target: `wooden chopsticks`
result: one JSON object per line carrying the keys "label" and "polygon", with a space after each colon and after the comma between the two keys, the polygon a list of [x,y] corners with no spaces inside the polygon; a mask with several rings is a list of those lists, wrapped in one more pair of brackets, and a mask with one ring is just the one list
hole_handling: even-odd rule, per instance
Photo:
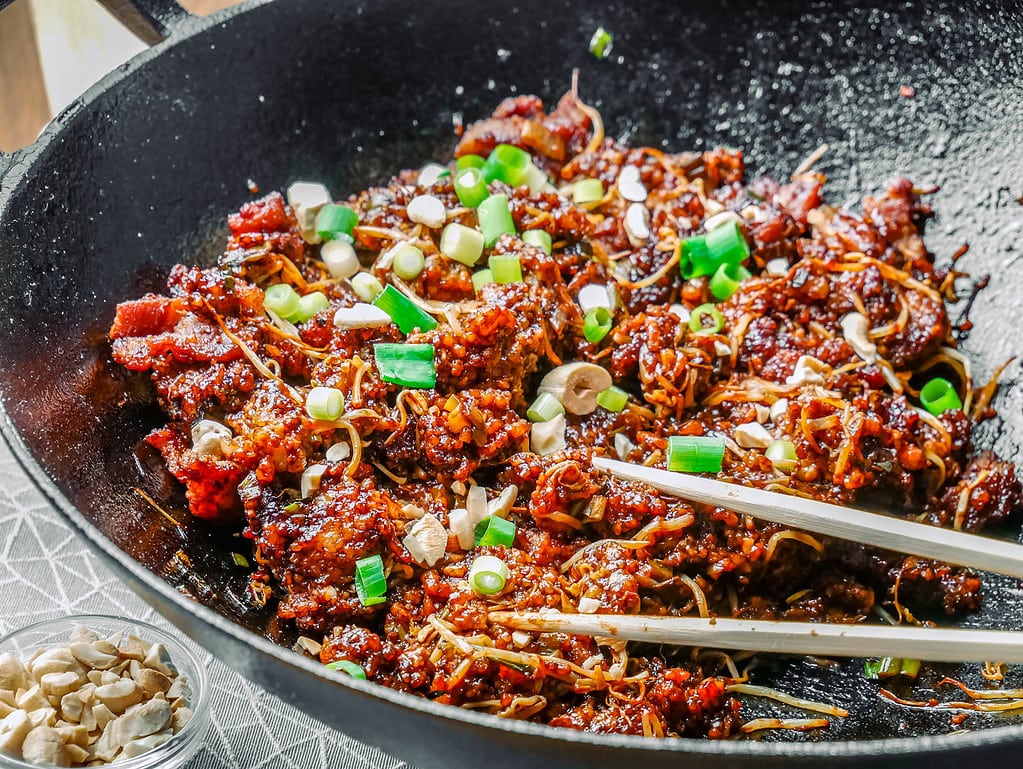
{"label": "wooden chopsticks", "polygon": [[[593,459],[593,466],[606,471],[619,478],[646,483],[663,492],[695,502],[721,507],[788,526],[880,548],[1015,577],[1023,579],[1023,546],[991,538],[974,535],[799,497],[719,481],[698,476],[666,471],[598,457]],[[996,654],[982,659],[1004,659]]]}

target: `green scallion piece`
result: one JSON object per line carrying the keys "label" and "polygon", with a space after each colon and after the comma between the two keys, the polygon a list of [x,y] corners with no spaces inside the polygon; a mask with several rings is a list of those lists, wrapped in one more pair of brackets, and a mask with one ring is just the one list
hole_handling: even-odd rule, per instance
{"label": "green scallion piece", "polygon": [[290,320],[298,314],[300,306],[300,296],[289,284],[279,283],[268,287],[265,291],[264,298],[265,307],[283,319]]}
{"label": "green scallion piece", "polygon": [[584,335],[587,340],[592,343],[596,343],[602,340],[608,333],[613,325],[613,318],[607,308],[603,307],[594,307],[587,312],[584,318]]}
{"label": "green scallion piece", "polygon": [[885,657],[885,658],[874,660],[866,660],[864,666],[864,673],[867,678],[874,679],[884,679],[893,678],[899,675],[901,671],[902,660],[898,658]]}
{"label": "green scallion piece", "polygon": [[488,268],[486,268],[474,272],[471,277],[474,289],[478,293],[484,285],[495,282],[492,270]]}
{"label": "green scallion piece", "polygon": [[364,606],[369,606],[382,603],[386,600],[387,585],[382,558],[379,554],[360,559],[356,563],[355,581],[357,594],[360,601]]}
{"label": "green scallion piece", "polygon": [[668,451],[667,468],[671,471],[694,473],[706,472],[711,473],[721,472],[725,446],[724,438],[712,436],[670,436],[668,440]]}
{"label": "green scallion piece", "polygon": [[721,331],[724,327],[724,319],[721,313],[713,304],[706,303],[695,308],[690,314],[689,327],[692,332],[696,334],[715,334]]}
{"label": "green scallion piece", "polygon": [[370,273],[362,271],[357,273],[350,279],[350,283],[354,292],[363,302],[370,303],[383,291],[383,286],[379,279],[374,275]]}
{"label": "green scallion piece", "polygon": [[471,267],[476,264],[482,254],[484,246],[484,237],[482,233],[476,230],[457,223],[450,223],[444,229],[441,236],[439,248],[442,253],[449,258]]}
{"label": "green scallion piece", "polygon": [[918,677],[921,665],[921,661],[917,659],[901,659],[900,674],[905,677],[912,679],[916,679]]}
{"label": "green scallion piece", "polygon": [[589,51],[595,58],[603,60],[608,56],[613,46],[613,37],[607,30],[599,26],[592,36],[589,42]]}
{"label": "green scallion piece", "polygon": [[468,208],[475,208],[489,196],[489,191],[481,170],[473,167],[456,170],[453,180],[454,189],[458,198],[462,205]]}
{"label": "green scallion piece", "polygon": [[415,305],[408,297],[391,285],[387,285],[384,289],[373,301],[373,305],[387,313],[403,333],[407,334],[416,329],[425,332],[433,330],[438,324],[434,318]]}
{"label": "green scallion piece", "polygon": [[422,250],[410,243],[403,243],[395,247],[392,257],[392,271],[400,278],[404,280],[415,280],[422,272],[425,266],[425,258]]}
{"label": "green scallion piece", "polygon": [[495,515],[489,515],[476,525],[474,531],[475,543],[476,547],[485,546],[499,546],[510,547],[514,541],[516,530],[516,526],[513,522]]}
{"label": "green scallion piece", "polygon": [[355,211],[346,206],[334,204],[327,204],[320,209],[315,221],[315,231],[325,241],[333,240],[343,236],[351,239],[354,227],[358,224],[358,216]]}
{"label": "green scallion piece", "polygon": [[549,233],[544,230],[529,230],[522,233],[521,237],[524,242],[535,247],[539,248],[549,255],[552,251],[552,239]]}
{"label": "green scallion piece", "polygon": [[790,472],[796,468],[798,458],[795,445],[791,441],[785,440],[775,440],[770,443],[765,451],[765,455],[772,463],[775,468],[784,472]]}
{"label": "green scallion piece", "polygon": [[507,195],[499,194],[489,197],[480,203],[477,209],[477,216],[484,239],[484,245],[488,248],[492,247],[503,234],[515,234],[515,225],[510,210]]}
{"label": "green scallion piece", "polygon": [[344,397],[342,392],[338,389],[326,387],[313,387],[306,396],[305,407],[307,414],[314,420],[333,421],[339,419],[344,409]]}
{"label": "green scallion piece", "polygon": [[382,379],[386,382],[412,388],[423,389],[433,388],[436,383],[436,372],[434,360],[434,348],[432,344],[409,344],[379,343],[374,345],[376,365]]}
{"label": "green scallion piece", "polygon": [[546,186],[550,183],[547,174],[532,162],[527,171],[524,183],[528,186],[530,194],[535,195],[543,191]]}
{"label": "green scallion piece", "polygon": [[502,181],[512,187],[516,187],[526,183],[532,161],[528,152],[518,147],[508,144],[498,144],[490,153],[481,170],[487,182],[498,180]]}
{"label": "green scallion piece", "polygon": [[494,282],[501,284],[514,283],[523,281],[523,275],[519,256],[514,254],[500,254],[496,255],[492,255],[489,260],[489,267],[492,273]]}
{"label": "green scallion piece", "polygon": [[331,670],[346,673],[352,677],[363,680],[367,680],[366,674],[363,668],[354,662],[347,660],[339,660],[327,664],[326,667]]}
{"label": "green scallion piece", "polygon": [[293,319],[298,322],[304,322],[308,320],[318,313],[328,308],[329,302],[325,294],[321,292],[317,291],[301,296],[299,304],[299,309]]}
{"label": "green scallion piece", "polygon": [[529,420],[534,423],[550,421],[556,417],[565,413],[564,405],[551,393],[545,392],[538,395],[537,397],[527,410],[526,415]]}
{"label": "green scallion piece", "polygon": [[236,552],[232,552],[231,554],[233,562],[238,566],[242,568],[248,568],[250,565],[248,560],[245,556],[241,554]]}
{"label": "green scallion piece", "polygon": [[485,162],[484,158],[475,154],[468,154],[458,157],[456,160],[456,170],[462,170],[468,168],[475,168],[479,169],[483,167]]}
{"label": "green scallion piece", "polygon": [[949,410],[962,410],[962,402],[955,388],[949,380],[939,377],[935,377],[926,383],[920,391],[920,398],[921,404],[932,415],[939,416]]}
{"label": "green scallion piece", "polygon": [[510,572],[506,564],[498,558],[491,556],[480,556],[474,560],[468,575],[468,580],[473,590],[480,595],[497,595],[504,589]]}
{"label": "green scallion piece", "polygon": [[735,294],[742,282],[752,276],[750,271],[740,264],[722,263],[709,281],[709,287],[713,296],[720,301],[725,301]]}
{"label": "green scallion piece", "polygon": [[622,411],[628,403],[629,393],[617,386],[613,386],[599,393],[596,398],[597,404],[606,410],[617,413]]}
{"label": "green scallion piece", "polygon": [[704,234],[683,240],[680,251],[680,269],[683,278],[687,280],[696,277],[713,275],[722,263],[739,264],[748,258],[750,253],[749,248],[741,228],[737,222],[730,221]]}
{"label": "green scallion piece", "polygon": [[588,179],[580,180],[572,185],[572,192],[573,202],[577,205],[586,205],[596,203],[603,199],[605,193],[603,183],[600,179]]}

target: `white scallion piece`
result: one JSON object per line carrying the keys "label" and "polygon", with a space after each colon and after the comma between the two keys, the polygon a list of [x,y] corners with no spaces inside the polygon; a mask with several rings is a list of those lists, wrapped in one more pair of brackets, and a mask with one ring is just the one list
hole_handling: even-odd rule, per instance
{"label": "white scallion piece", "polygon": [[330,446],[325,453],[325,458],[327,462],[336,464],[347,460],[351,455],[351,447],[347,442],[339,441]]}
{"label": "white scallion piece", "polygon": [[324,244],[320,250],[320,258],[332,276],[337,279],[350,278],[356,274],[361,268],[354,246],[344,238],[337,238]]}
{"label": "white scallion piece", "polygon": [[296,181],[287,188],[286,199],[296,218],[301,236],[307,243],[314,244],[319,243],[323,240],[316,234],[315,221],[318,213],[323,206],[332,202],[329,190],[322,183],[303,181]]}
{"label": "white scallion piece", "polygon": [[683,323],[688,323],[691,317],[691,311],[683,305],[677,303],[672,305],[668,308],[670,312],[680,318]]}
{"label": "white scallion piece", "polygon": [[366,272],[360,272],[351,277],[350,282],[353,290],[356,294],[363,302],[370,303],[383,291],[383,286],[378,278],[373,274]]}
{"label": "white scallion piece", "polygon": [[582,596],[579,600],[577,608],[579,613],[584,614],[594,614],[599,611],[603,603],[598,599],[586,596]]}
{"label": "white scallion piece", "polygon": [[392,323],[392,318],[386,312],[371,304],[365,303],[358,303],[351,307],[338,309],[335,313],[333,322],[336,328],[345,329],[384,327]]}
{"label": "white scallion piece", "polygon": [[497,498],[488,503],[487,514],[505,518],[511,510],[518,495],[519,488],[514,484],[508,484]]}
{"label": "white scallion piece", "polygon": [[614,311],[616,301],[612,298],[608,285],[597,283],[587,284],[587,285],[580,289],[577,300],[581,310],[584,315],[594,309],[602,307],[610,311]]}
{"label": "white scallion piece", "polygon": [[429,187],[434,185],[448,169],[444,166],[436,163],[428,163],[420,169],[417,181],[418,185],[424,187]]}
{"label": "white scallion piece", "polygon": [[440,199],[431,195],[421,195],[412,199],[409,203],[406,210],[410,220],[423,225],[431,229],[440,229],[446,222],[447,213],[444,205]]}
{"label": "white scallion piece", "polygon": [[464,508],[459,508],[449,511],[449,524],[451,531],[456,537],[462,550],[467,551],[471,550],[475,546],[474,535],[474,527],[469,512]]}
{"label": "white scallion piece", "polygon": [[488,516],[488,510],[486,490],[480,486],[472,486],[468,491],[466,498],[466,508],[469,514],[472,525],[474,526]]}

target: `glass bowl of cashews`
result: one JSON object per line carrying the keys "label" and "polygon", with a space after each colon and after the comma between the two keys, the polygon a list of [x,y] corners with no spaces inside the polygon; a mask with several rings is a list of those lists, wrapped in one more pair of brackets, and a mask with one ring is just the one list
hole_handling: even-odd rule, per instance
{"label": "glass bowl of cashews", "polygon": [[184,644],[160,629],[142,621],[99,615],[78,615],[36,623],[0,638],[0,769],[48,766],[66,767],[99,766],[112,762],[125,769],[161,768],[170,769],[184,765],[202,744],[210,720],[210,689],[205,667]]}

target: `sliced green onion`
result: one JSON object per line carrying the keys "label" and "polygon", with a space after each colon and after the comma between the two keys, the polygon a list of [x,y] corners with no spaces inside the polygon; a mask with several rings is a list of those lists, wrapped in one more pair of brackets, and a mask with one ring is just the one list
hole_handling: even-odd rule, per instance
{"label": "sliced green onion", "polygon": [[605,59],[610,52],[613,44],[613,38],[611,34],[602,27],[598,27],[589,41],[589,52],[598,59]]}
{"label": "sliced green onion", "polygon": [[933,415],[938,416],[949,410],[962,410],[962,402],[956,390],[950,381],[940,377],[936,377],[927,382],[920,391],[920,401],[924,408]]}
{"label": "sliced green onion", "polygon": [[468,575],[468,580],[473,590],[480,595],[492,595],[499,594],[504,588],[510,573],[506,564],[498,558],[493,556],[480,556],[474,560]]}
{"label": "sliced green onion", "polygon": [[529,230],[522,233],[521,237],[524,242],[542,250],[547,254],[551,254],[552,250],[552,239],[549,233],[544,230]]}
{"label": "sliced green onion", "polygon": [[603,184],[600,179],[583,179],[573,184],[572,189],[573,202],[577,205],[584,205],[598,202],[603,199],[605,193]]}
{"label": "sliced green onion", "polygon": [[436,372],[434,360],[434,348],[432,344],[407,344],[379,343],[374,345],[376,365],[382,379],[387,382],[413,388],[426,389],[433,388],[436,383]]}
{"label": "sliced green onion", "polygon": [[611,412],[621,412],[628,403],[629,393],[617,386],[613,386],[599,393],[596,398],[598,405]]}
{"label": "sliced green onion", "polygon": [[523,275],[519,256],[514,254],[500,254],[491,256],[489,262],[490,269],[492,273],[494,282],[501,284],[523,282]]}
{"label": "sliced green onion", "polygon": [[551,393],[544,392],[539,394],[527,410],[526,415],[529,420],[534,423],[551,421],[550,420],[565,413],[565,409],[560,400]]}
{"label": "sliced green onion", "polygon": [[603,307],[594,307],[587,312],[584,318],[584,335],[587,340],[592,343],[596,343],[602,340],[608,333],[613,325],[613,318],[607,308]]}
{"label": "sliced green onion", "polygon": [[414,280],[421,274],[425,266],[425,259],[422,250],[408,242],[396,246],[392,256],[392,270],[396,275],[404,280]]}
{"label": "sliced green onion", "polygon": [[318,313],[328,308],[329,302],[325,294],[321,292],[317,291],[302,296],[299,305],[299,309],[293,319],[298,322],[304,322],[308,320]]}
{"label": "sliced green onion", "polygon": [[[715,334],[721,331],[724,327],[724,318],[718,309],[713,304],[707,303],[694,308],[690,314],[689,327],[692,332],[698,334]],[[705,322],[709,320],[710,326]]]}
{"label": "sliced green onion", "polygon": [[449,223],[442,232],[439,247],[440,251],[446,256],[470,267],[476,264],[482,254],[484,246],[484,236],[479,231],[457,223]]}
{"label": "sliced green onion", "polygon": [[481,170],[487,182],[498,180],[502,181],[512,187],[516,187],[526,183],[527,178],[532,161],[528,152],[518,147],[508,144],[498,144],[490,153]]}
{"label": "sliced green onion", "polygon": [[475,208],[489,196],[487,185],[480,169],[471,167],[456,171],[453,181],[453,185],[457,196],[462,205],[468,208]]}
{"label": "sliced green onion", "polygon": [[547,174],[532,162],[526,174],[525,183],[529,189],[530,194],[535,195],[539,193],[550,183]]}
{"label": "sliced green onion", "polygon": [[369,606],[382,603],[386,600],[387,585],[382,558],[379,554],[360,559],[356,563],[355,581],[357,594],[361,603],[365,606]]}
{"label": "sliced green onion", "polygon": [[363,302],[370,303],[383,291],[383,286],[379,279],[373,274],[366,272],[357,272],[350,280],[351,285],[353,290],[356,294]]}
{"label": "sliced green onion", "polygon": [[387,285],[379,296],[373,301],[373,305],[387,313],[403,333],[407,334],[418,328],[422,332],[432,331],[438,324],[434,318],[415,305],[408,297],[391,285]]}
{"label": "sliced green onion", "polygon": [[468,168],[475,168],[479,169],[483,167],[485,162],[484,158],[475,154],[462,155],[456,159],[456,170],[462,170]]}
{"label": "sliced green onion", "polygon": [[725,301],[735,294],[742,282],[752,276],[750,271],[740,264],[722,263],[709,281],[709,287],[713,296],[720,301]]}
{"label": "sliced green onion", "polygon": [[508,203],[507,195],[499,194],[489,197],[480,203],[477,209],[478,220],[484,239],[484,245],[488,248],[492,247],[502,234],[515,234],[515,227]]}
{"label": "sliced green onion", "polygon": [[481,290],[484,285],[495,282],[493,274],[491,269],[486,268],[474,272],[471,277],[474,289],[477,293]]}
{"label": "sliced green onion", "polygon": [[327,669],[346,673],[352,677],[363,680],[367,680],[366,674],[363,668],[354,662],[347,660],[339,660],[326,665]]}
{"label": "sliced green onion", "polygon": [[765,456],[771,461],[775,468],[784,472],[790,472],[795,469],[798,459],[795,446],[791,441],[785,440],[774,440],[768,446],[765,452]]}
{"label": "sliced green onion", "polygon": [[289,284],[279,283],[268,287],[265,291],[264,303],[267,308],[283,319],[290,320],[298,314],[301,297]]}
{"label": "sliced green onion", "polygon": [[683,240],[680,251],[680,269],[683,278],[688,279],[696,277],[713,275],[721,264],[739,264],[748,258],[750,253],[748,245],[738,222],[730,221],[704,234]]}
{"label": "sliced green onion", "polygon": [[[903,660],[896,658],[886,657],[881,659],[871,660],[866,660],[864,666],[864,673],[867,678],[874,679],[882,679],[893,678],[901,674]],[[917,671],[919,668],[919,663],[917,663]]]}
{"label": "sliced green onion", "polygon": [[316,217],[315,226],[316,233],[325,241],[336,239],[342,236],[351,239],[353,230],[358,223],[358,215],[350,207],[334,204],[329,204],[322,207]]}
{"label": "sliced green onion", "polygon": [[477,547],[484,546],[499,546],[510,547],[514,541],[516,530],[516,523],[495,515],[488,515],[475,526],[474,533],[475,544]]}
{"label": "sliced green onion", "polygon": [[668,440],[668,449],[667,468],[671,471],[694,473],[705,472],[716,473],[721,471],[725,447],[725,443],[723,438],[711,436],[670,436]]}
{"label": "sliced green onion", "polygon": [[915,679],[918,677],[921,665],[921,661],[917,659],[902,659],[900,667],[900,674],[911,679]]}
{"label": "sliced green onion", "polygon": [[236,552],[232,552],[231,554],[233,562],[238,566],[244,568],[248,568],[250,565],[248,560],[245,556],[241,554]]}
{"label": "sliced green onion", "polygon": [[344,409],[344,397],[342,392],[338,389],[326,387],[313,387],[306,396],[305,407],[307,414],[314,420],[334,421],[339,419]]}

